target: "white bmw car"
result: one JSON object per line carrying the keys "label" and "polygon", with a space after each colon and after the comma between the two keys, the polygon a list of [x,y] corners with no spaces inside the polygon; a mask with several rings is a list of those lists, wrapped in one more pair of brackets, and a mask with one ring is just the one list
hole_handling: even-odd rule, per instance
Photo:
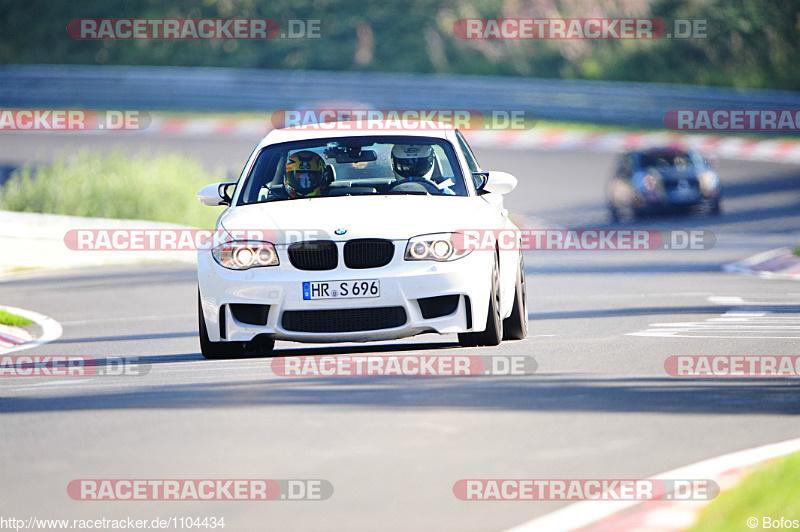
{"label": "white bmw car", "polygon": [[199,331],[202,354],[206,359],[269,355],[277,339],[301,342],[362,342],[403,338],[424,333],[457,334],[461,346],[497,345],[504,339],[522,340],[528,332],[524,266],[520,246],[467,246],[464,232],[517,231],[503,205],[503,195],[514,189],[517,179],[503,172],[482,171],[461,132],[443,124],[400,130],[380,122],[342,123],[333,128],[302,127],[272,130],[255,148],[236,183],[217,183],[203,188],[197,195],[204,205],[227,205],[216,226],[226,238],[215,247],[198,251]]}

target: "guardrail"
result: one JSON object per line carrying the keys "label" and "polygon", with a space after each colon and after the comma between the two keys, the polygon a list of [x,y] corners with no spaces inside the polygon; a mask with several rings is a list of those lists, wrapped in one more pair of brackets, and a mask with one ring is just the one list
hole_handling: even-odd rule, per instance
{"label": "guardrail", "polygon": [[377,109],[454,109],[526,111],[546,119],[664,127],[664,114],[671,109],[796,109],[800,108],[800,92],[748,90],[648,83],[574,81],[527,78],[418,74],[268,70],[214,68],[124,66],[0,65],[0,107],[82,107],[96,109],[239,111],[287,109],[317,101],[342,100],[360,102]]}

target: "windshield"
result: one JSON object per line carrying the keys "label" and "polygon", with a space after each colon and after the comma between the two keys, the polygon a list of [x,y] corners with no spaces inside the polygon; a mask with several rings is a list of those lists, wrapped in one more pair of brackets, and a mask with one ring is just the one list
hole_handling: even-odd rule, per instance
{"label": "windshield", "polygon": [[702,159],[692,152],[686,152],[667,151],[663,152],[658,152],[642,153],[640,157],[640,164],[642,168],[652,167],[661,168],[675,168],[679,170],[686,169],[697,166],[703,166]]}
{"label": "windshield", "polygon": [[352,195],[438,195],[467,196],[467,190],[452,146],[447,140],[425,137],[373,136],[329,138],[270,145],[260,152],[244,182],[238,205],[295,199]]}

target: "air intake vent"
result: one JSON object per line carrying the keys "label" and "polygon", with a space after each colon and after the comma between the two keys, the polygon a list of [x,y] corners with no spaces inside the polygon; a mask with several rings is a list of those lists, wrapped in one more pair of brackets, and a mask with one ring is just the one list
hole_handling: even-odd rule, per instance
{"label": "air intake vent", "polygon": [[268,305],[254,304],[230,304],[231,312],[236,320],[242,323],[253,325],[263,326],[267,324],[268,315],[270,306]]}
{"label": "air intake vent", "polygon": [[380,307],[376,308],[323,310],[284,311],[282,318],[282,327],[289,331],[313,333],[334,333],[368,331],[399,327],[405,324],[408,319],[404,307]]}
{"label": "air intake vent", "polygon": [[417,300],[420,307],[421,313],[424,319],[431,319],[449,315],[457,310],[460,295],[448,295],[446,296],[439,296],[427,298],[422,298]]}

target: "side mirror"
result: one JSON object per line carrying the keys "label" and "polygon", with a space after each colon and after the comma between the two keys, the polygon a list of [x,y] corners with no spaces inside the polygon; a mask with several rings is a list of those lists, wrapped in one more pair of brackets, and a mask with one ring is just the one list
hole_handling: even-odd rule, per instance
{"label": "side mirror", "polygon": [[228,187],[237,185],[234,183],[215,183],[204,187],[198,192],[197,197],[202,204],[209,206],[230,205],[232,199],[228,191]]}
{"label": "side mirror", "polygon": [[480,193],[486,184],[488,177],[489,172],[473,172],[472,175],[473,182],[476,190]]}
{"label": "side mirror", "polygon": [[[480,194],[485,193],[507,194],[513,190],[517,184],[517,178],[508,173],[499,171],[489,171],[491,172],[473,173],[473,179],[476,180],[476,188]],[[483,177],[482,182],[479,187],[476,175]]]}

